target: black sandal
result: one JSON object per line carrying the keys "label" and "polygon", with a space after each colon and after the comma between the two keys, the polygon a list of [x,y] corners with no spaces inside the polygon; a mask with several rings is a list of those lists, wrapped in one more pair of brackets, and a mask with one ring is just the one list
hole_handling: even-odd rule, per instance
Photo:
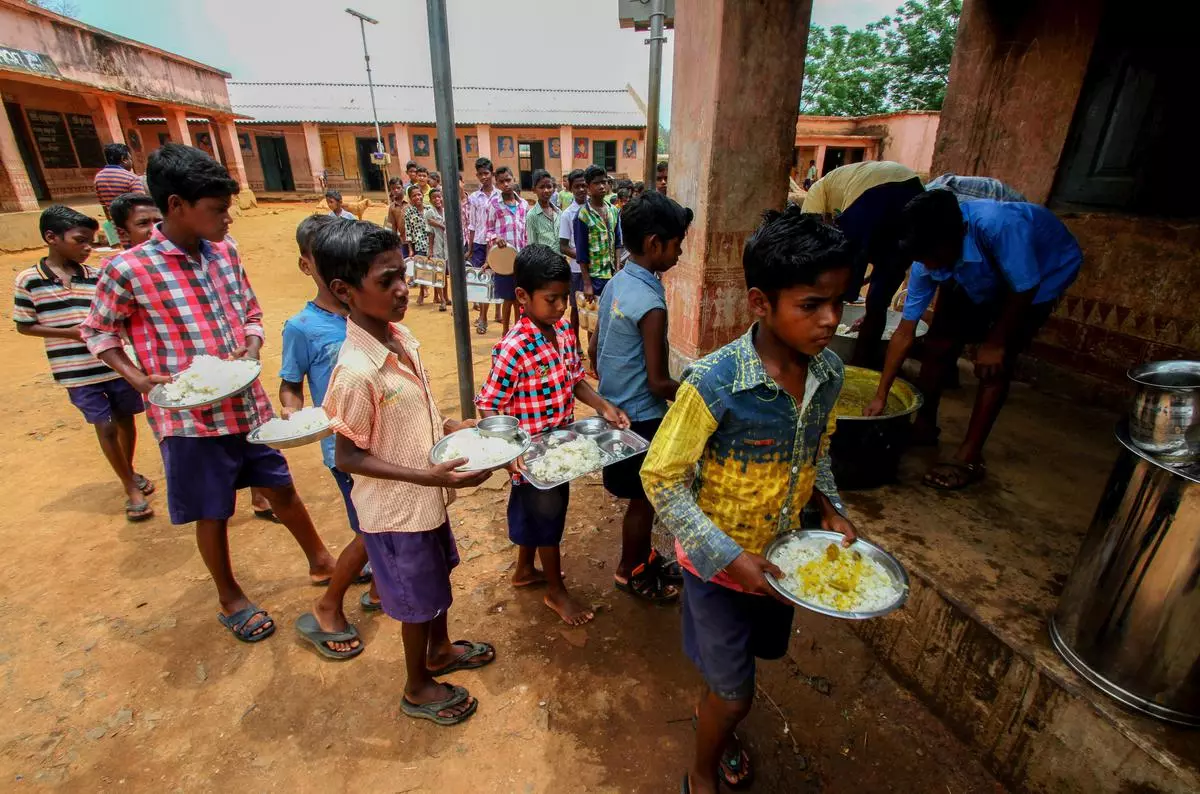
{"label": "black sandal", "polygon": [[650,560],[636,567],[627,580],[622,581],[618,576],[614,576],[614,586],[619,590],[637,598],[651,603],[662,604],[670,603],[679,598],[680,591],[677,586],[664,582],[652,556]]}

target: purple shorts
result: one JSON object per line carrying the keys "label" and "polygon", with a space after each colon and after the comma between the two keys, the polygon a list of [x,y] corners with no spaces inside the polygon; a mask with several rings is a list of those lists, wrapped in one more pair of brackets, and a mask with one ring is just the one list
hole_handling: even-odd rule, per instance
{"label": "purple shorts", "polygon": [[453,534],[447,522],[437,529],[420,532],[364,532],[360,535],[366,548],[374,574],[374,580],[384,612],[393,619],[406,623],[426,623],[445,613],[453,602],[449,573],[460,561]]}
{"label": "purple shorts", "polygon": [[484,244],[472,243],[469,261],[473,267],[481,268],[485,265],[487,257],[487,246]]}
{"label": "purple shorts", "polygon": [[225,520],[233,515],[236,502],[235,491],[249,487],[277,488],[293,485],[286,459],[278,451],[264,445],[248,443],[245,434],[210,437],[168,436],[160,442],[167,486],[169,512],[172,523],[178,525],[200,520]]}
{"label": "purple shorts", "polygon": [[108,423],[115,418],[130,417],[144,412],[144,401],[141,394],[122,378],[118,378],[104,382],[67,388],[68,396],[72,404],[79,409],[89,424],[95,425]]}
{"label": "purple shorts", "polygon": [[565,483],[548,490],[540,490],[527,482],[511,486],[507,512],[510,541],[515,545],[533,547],[547,547],[560,545],[563,537],[570,496],[569,483]]}

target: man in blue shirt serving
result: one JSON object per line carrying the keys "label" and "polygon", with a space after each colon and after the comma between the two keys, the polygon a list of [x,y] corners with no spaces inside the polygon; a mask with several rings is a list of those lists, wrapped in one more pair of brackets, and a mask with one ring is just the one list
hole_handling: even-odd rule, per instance
{"label": "man in blue shirt serving", "polygon": [[955,364],[966,343],[980,343],[974,368],[980,383],[965,438],[951,462],[939,464],[926,473],[924,484],[943,490],[957,490],[980,480],[986,474],[981,451],[1007,396],[1017,357],[1026,349],[1053,310],[1056,302],[1077,276],[1083,255],[1074,237],[1051,211],[1033,203],[978,200],[960,204],[948,190],[931,190],[914,198],[904,209],[902,248],[914,259],[903,317],[889,344],[883,373],[875,398],[863,412],[869,416],[883,415],[888,393],[914,340],[917,323],[940,287],[940,295],[923,356],[919,384],[925,400],[913,428],[913,444],[936,444],[938,434],[937,417],[944,372]]}

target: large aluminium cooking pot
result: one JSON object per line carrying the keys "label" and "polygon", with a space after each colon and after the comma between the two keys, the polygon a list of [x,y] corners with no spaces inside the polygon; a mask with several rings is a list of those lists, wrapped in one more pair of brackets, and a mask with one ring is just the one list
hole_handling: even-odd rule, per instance
{"label": "large aluminium cooking pot", "polygon": [[830,449],[831,463],[838,488],[853,489],[873,488],[895,481],[900,458],[907,444],[913,416],[923,404],[923,397],[910,383],[898,378],[890,390],[884,416],[866,417],[861,414],[874,396],[879,384],[880,372],[846,365],[842,392],[834,409],[837,422]]}
{"label": "large aluminium cooking pot", "polygon": [[1200,361],[1152,361],[1129,370],[1128,377],[1137,385],[1129,423],[1130,440],[1141,449],[1162,461],[1184,463],[1200,459]]}

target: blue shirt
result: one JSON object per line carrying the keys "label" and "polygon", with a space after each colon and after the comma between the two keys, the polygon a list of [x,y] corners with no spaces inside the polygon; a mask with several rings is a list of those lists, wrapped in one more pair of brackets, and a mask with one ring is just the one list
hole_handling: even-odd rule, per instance
{"label": "blue shirt", "polygon": [[960,207],[966,226],[962,257],[951,270],[930,270],[921,263],[913,263],[903,315],[906,320],[918,320],[932,302],[938,283],[952,278],[959,283],[974,303],[983,304],[995,299],[1008,290],[1018,293],[1036,289],[1033,303],[1037,305],[1059,298],[1076,278],[1082,261],[1082,253],[1076,240],[1054,213],[1039,204],[976,200],[961,203]]}
{"label": "blue shirt", "polygon": [[642,335],[638,324],[648,312],[657,309],[666,310],[665,288],[654,274],[631,260],[610,281],[601,296],[598,313],[597,348],[597,371],[600,377],[599,394],[627,413],[632,422],[661,419],[667,412],[667,401],[650,392]]}
{"label": "blue shirt", "polygon": [[[309,301],[303,309],[284,324],[283,333],[282,363],[279,376],[282,380],[301,384],[307,376],[312,405],[322,405],[339,352],[346,337],[347,321],[344,316],[328,311]],[[334,468],[335,437],[331,436],[321,441],[322,458],[327,467]]]}

